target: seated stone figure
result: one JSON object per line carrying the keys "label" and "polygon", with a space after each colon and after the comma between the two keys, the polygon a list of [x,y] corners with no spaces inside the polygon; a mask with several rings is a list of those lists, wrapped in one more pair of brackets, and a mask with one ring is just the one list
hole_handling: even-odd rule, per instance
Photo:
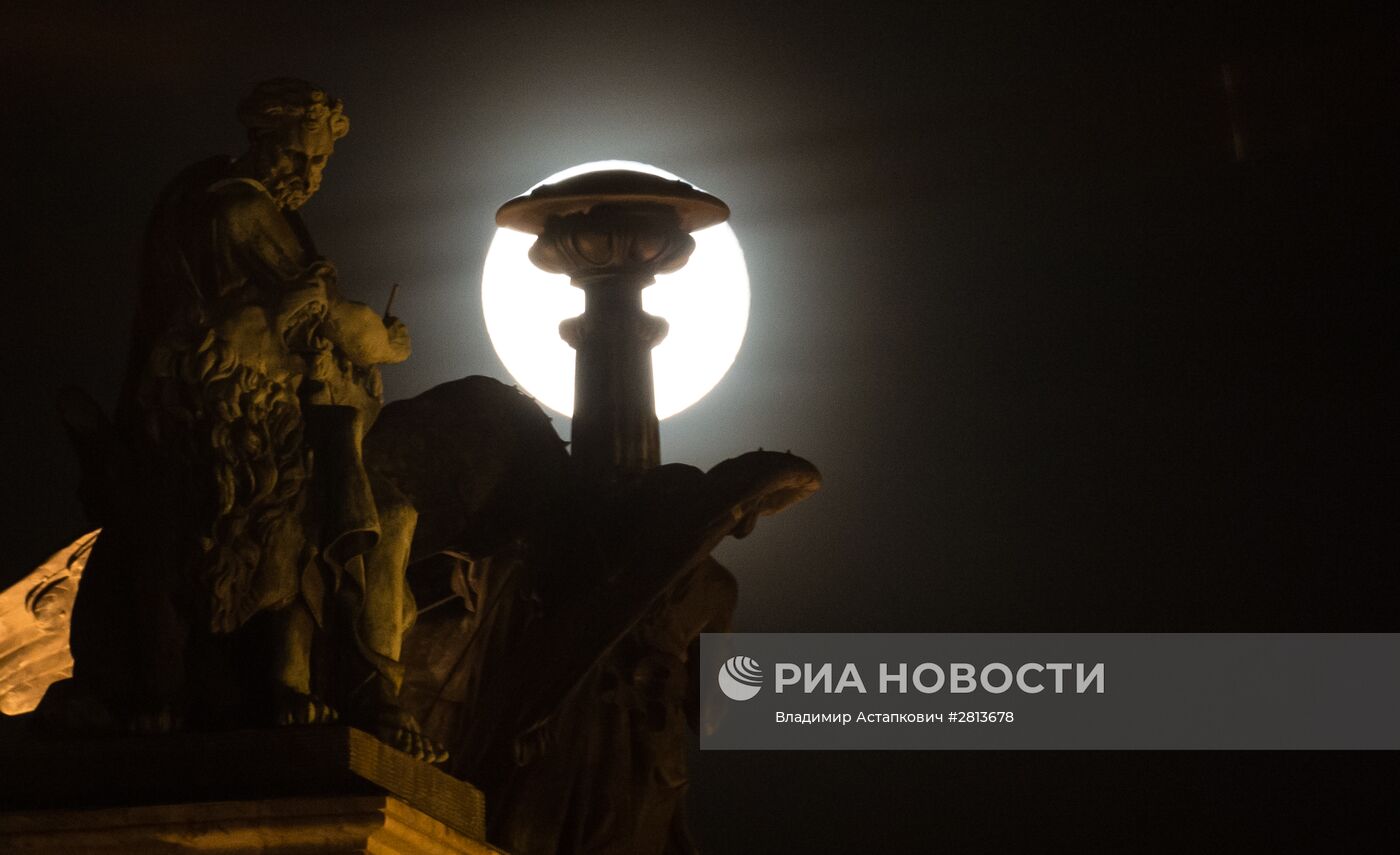
{"label": "seated stone figure", "polygon": [[61,727],[160,731],[179,726],[216,727],[349,721],[418,756],[437,761],[441,755],[395,703],[399,681],[398,644],[416,609],[403,584],[403,567],[367,561],[383,529],[361,454],[361,442],[381,408],[379,365],[406,360],[411,344],[404,324],[339,296],[335,267],[319,255],[297,211],[317,190],[335,142],[349,130],[341,103],[303,80],[279,79],[260,84],[238,107],[250,144],[242,157],[211,157],[186,169],[163,191],[150,221],[126,378],[111,422],[81,393],[66,393],[61,407],[84,468],[83,500],[90,517],[103,527],[73,612],[74,679],[50,692],[40,715]]}

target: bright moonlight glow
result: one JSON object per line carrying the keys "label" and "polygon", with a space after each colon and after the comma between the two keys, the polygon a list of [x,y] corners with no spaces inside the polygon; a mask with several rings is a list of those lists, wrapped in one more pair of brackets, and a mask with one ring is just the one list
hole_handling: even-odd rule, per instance
{"label": "bright moonlight glow", "polygon": [[[736,357],[746,329],[749,306],[749,282],[742,251],[733,230],[725,223],[692,233],[697,246],[687,265],[674,273],[657,276],[656,283],[643,291],[644,310],[669,321],[669,333],[652,352],[657,416],[663,419],[682,411],[706,395],[727,372]],[[484,269],[482,293],[485,322],[494,348],[516,383],[547,407],[568,417],[573,409],[575,352],[558,335],[559,322],[583,313],[585,296],[562,274],[549,274],[535,267],[527,257],[535,236],[500,228],[489,247]],[[677,180],[678,176],[644,163],[612,160],[587,163],[551,175],[535,187],[598,170],[628,169]]]}

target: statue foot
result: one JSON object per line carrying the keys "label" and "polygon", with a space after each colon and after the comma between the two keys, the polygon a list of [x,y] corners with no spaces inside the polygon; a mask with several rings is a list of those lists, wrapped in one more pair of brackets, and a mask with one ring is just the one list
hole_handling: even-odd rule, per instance
{"label": "statue foot", "polygon": [[275,702],[274,721],[277,726],[328,724],[338,720],[338,714],[334,709],[314,695],[279,686]]}
{"label": "statue foot", "polygon": [[446,749],[425,735],[415,717],[396,706],[384,706],[369,715],[364,723],[367,729],[384,743],[420,760],[433,764],[445,763],[449,755]]}
{"label": "statue foot", "polygon": [[443,763],[450,757],[446,749],[423,733],[422,727],[413,715],[402,708],[398,702],[398,686],[383,674],[376,674],[366,681],[352,696],[347,706],[347,723],[372,734],[384,743],[417,759],[433,764]]}

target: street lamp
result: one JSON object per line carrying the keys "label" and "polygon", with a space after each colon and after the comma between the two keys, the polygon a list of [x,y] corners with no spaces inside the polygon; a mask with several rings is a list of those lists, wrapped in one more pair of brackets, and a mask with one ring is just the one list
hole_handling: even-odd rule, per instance
{"label": "street lamp", "polygon": [[559,334],[575,351],[572,452],[580,472],[603,481],[647,470],[661,462],[651,351],[667,334],[668,322],[643,310],[641,293],[661,275],[684,267],[697,245],[690,233],[722,223],[730,214],[724,202],[680,180],[623,168],[584,173],[540,186],[500,207],[497,224],[536,236],[528,256],[538,269],[564,275],[584,294],[584,313],[559,324]]}
{"label": "street lamp", "polygon": [[[669,321],[668,335],[652,352],[657,417],[663,421],[695,404],[717,385],[733,364],[745,337],[749,311],[749,281],[743,249],[728,222],[694,232],[696,247],[684,268],[660,275],[642,292],[644,309]],[[573,413],[575,351],[559,337],[559,321],[582,314],[585,294],[568,284],[568,276],[543,271],[531,263],[527,253],[537,236],[507,228],[498,228],[490,244],[483,270],[481,292],[483,314],[492,345],[516,384],[546,407],[567,417]],[[610,160],[586,163],[558,171],[529,190],[594,171],[624,169],[676,180],[678,175],[637,161]]]}

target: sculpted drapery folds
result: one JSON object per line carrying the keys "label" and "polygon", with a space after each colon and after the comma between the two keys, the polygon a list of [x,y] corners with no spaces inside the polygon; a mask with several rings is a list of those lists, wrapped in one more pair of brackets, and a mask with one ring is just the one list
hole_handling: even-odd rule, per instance
{"label": "sculpted drapery folds", "polygon": [[[145,439],[207,472],[209,491],[198,499],[208,530],[202,531],[197,574],[207,585],[210,630],[231,632],[260,610],[290,601],[296,585],[286,561],[305,568],[319,546],[342,564],[378,532],[365,481],[350,466],[347,498],[353,506],[339,532],[326,530],[323,544],[301,522],[314,455],[308,431],[313,406],[340,405],[355,409],[363,422],[373,422],[380,393],[376,361],[400,361],[384,341],[383,354],[346,346],[338,322],[353,309],[337,296],[335,267],[318,256],[296,211],[315,191],[335,140],[349,129],[340,105],[315,90],[301,91],[290,82],[262,86],[238,110],[254,145],[238,162],[216,157],[188,169],[163,194],[151,224],[146,251],[146,274],[123,404],[140,412]],[[346,326],[363,338],[382,323],[352,318]],[[301,539],[301,555],[272,555]],[[355,462],[323,459],[321,468]]]}
{"label": "sculpted drapery folds", "polygon": [[[74,615],[75,678],[64,717],[91,725],[162,731],[189,717],[214,724],[305,723],[334,719],[339,711],[421,757],[435,752],[392,704],[400,678],[397,643],[415,611],[407,592],[376,603],[363,592],[403,587],[401,566],[396,580],[365,579],[366,557],[380,540],[381,525],[360,447],[382,404],[379,365],[406,360],[411,346],[404,324],[340,296],[334,265],[319,255],[297,211],[315,194],[334,146],[350,127],[340,102],[303,80],[279,79],[260,84],[237,108],[248,133],[249,148],[240,158],[214,157],[183,170],[161,194],[149,224],[141,289],[126,377],[111,425],[84,397],[68,393],[62,409],[85,467],[83,501],[103,531]],[[214,675],[237,673],[244,683],[234,688]]]}

